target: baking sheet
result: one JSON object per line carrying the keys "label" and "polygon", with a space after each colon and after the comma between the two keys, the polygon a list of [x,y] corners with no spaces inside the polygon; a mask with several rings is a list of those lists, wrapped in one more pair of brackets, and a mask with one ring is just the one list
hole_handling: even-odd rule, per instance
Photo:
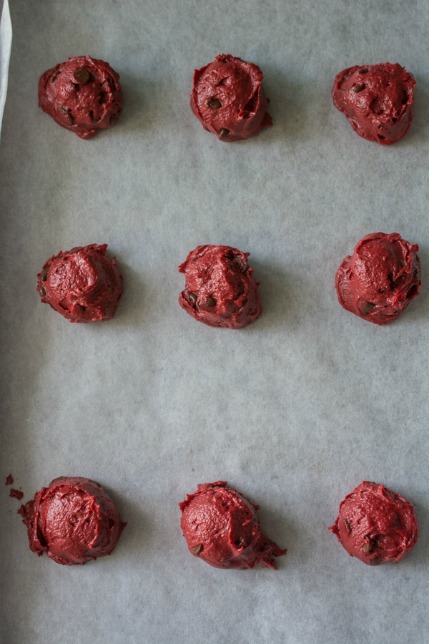
{"label": "baking sheet", "polygon": [[7,93],[8,75],[10,55],[11,51],[12,33],[10,14],[8,0],[4,2],[0,1],[0,133],[6,97]]}
{"label": "baking sheet", "polygon": [[[78,475],[96,479],[111,493],[128,525],[113,555],[82,567],[63,567],[30,552],[25,531],[6,486],[0,496],[3,595],[1,636],[6,644],[49,643],[341,643],[428,643],[428,437],[428,226],[428,2],[292,2],[270,1],[156,2],[13,0],[11,10],[14,38],[0,152],[2,251],[2,477],[12,472],[26,499],[58,475]],[[264,531],[289,551],[277,570],[227,571],[211,568],[190,555],[181,535],[177,503],[199,483],[225,479],[259,506]],[[333,286],[336,267],[365,233],[399,231],[407,240],[420,243],[423,290],[400,320],[385,328],[366,323],[339,308]],[[250,252],[265,308],[261,319],[242,331],[216,330],[194,322],[176,303],[184,281],[177,268],[189,251],[201,243],[228,244]],[[187,105],[193,72],[224,51],[258,63],[263,71],[274,127],[248,142],[225,145],[203,130]],[[414,551],[398,565],[370,568],[349,557],[326,528],[335,520],[339,501],[363,479],[380,481],[414,502],[422,533]],[[346,66],[386,61],[399,62],[417,77],[415,122],[408,136],[396,146],[382,147],[360,139],[331,104],[330,91],[334,75]],[[46,259],[61,249],[94,242],[108,243],[124,274],[125,291],[114,320],[103,324],[71,325],[38,300],[35,277]],[[85,142],[60,127],[37,108],[37,80],[43,71],[70,56],[84,54],[105,59],[120,73],[125,97],[123,116],[116,127]]]}

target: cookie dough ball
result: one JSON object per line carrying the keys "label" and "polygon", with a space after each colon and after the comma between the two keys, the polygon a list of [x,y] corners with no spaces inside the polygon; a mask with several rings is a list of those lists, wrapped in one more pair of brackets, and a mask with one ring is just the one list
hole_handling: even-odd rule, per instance
{"label": "cookie dough ball", "polygon": [[418,536],[418,527],[414,509],[410,502],[380,484],[364,481],[353,490],[341,503],[339,509],[339,515],[334,524],[329,529],[338,539],[350,556],[356,557],[367,564],[374,565],[399,561],[414,547]]}
{"label": "cookie dough ball", "polygon": [[30,549],[39,556],[44,553],[57,563],[67,565],[84,564],[88,561],[110,554],[114,549],[126,524],[121,521],[119,513],[110,497],[97,482],[82,477],[61,477],[52,481],[47,488],[42,488],[31,501],[22,506],[19,511],[27,528]]}
{"label": "cookie dough ball", "polygon": [[387,324],[398,318],[407,307],[412,299],[419,293],[420,277],[420,262],[417,253],[418,245],[407,242],[397,233],[374,233],[366,236],[356,244],[353,255],[345,258],[337,270],[335,282],[339,302],[347,310],[364,319],[379,325]]}
{"label": "cookie dough ball", "polygon": [[393,64],[387,62],[381,64],[362,66],[356,66],[343,70],[336,76],[333,87],[332,94],[334,105],[339,111],[343,112],[357,134],[365,139],[385,145],[393,144],[403,138],[411,126],[413,115],[413,98],[415,83],[414,77],[397,63]]}
{"label": "cookie dough ball", "polygon": [[195,493],[188,495],[179,506],[182,511],[181,527],[190,552],[212,566],[219,568],[249,569],[259,565],[276,569],[275,557],[286,555],[286,549],[281,549],[261,532],[256,512],[259,508],[249,502],[235,490],[226,487],[226,481],[219,482],[198,485]]}
{"label": "cookie dough ball", "polygon": [[38,91],[39,101],[39,107],[48,114],[61,126],[73,132],[83,139],[91,138],[98,130],[110,128],[117,122],[122,108],[123,97],[118,75],[107,62],[86,56],[69,58],[67,62],[61,63],[46,71],[40,78]]}
{"label": "cookie dough ball", "polygon": [[202,124],[205,129],[213,133],[222,141],[229,142],[246,139],[256,135],[264,128],[272,125],[272,120],[266,110],[269,100],[265,97],[262,85],[263,74],[259,67],[229,54],[219,54],[213,62],[194,72],[193,88],[191,94],[191,108]]}
{"label": "cookie dough ball", "polygon": [[122,278],[117,266],[116,259],[107,255],[107,244],[98,245],[93,244],[83,247],[76,247],[66,252],[61,251],[46,262],[37,277],[38,281],[37,289],[43,302],[48,304],[71,322],[93,322],[112,318],[122,293]]}
{"label": "cookie dough ball", "polygon": [[244,327],[258,318],[262,311],[261,303],[258,293],[258,284],[253,277],[253,269],[248,265],[247,258],[249,254],[228,246],[208,245],[203,245],[190,252],[185,262],[180,265],[178,271],[185,274],[185,290],[179,295],[179,304],[194,318],[210,326],[236,329]]}

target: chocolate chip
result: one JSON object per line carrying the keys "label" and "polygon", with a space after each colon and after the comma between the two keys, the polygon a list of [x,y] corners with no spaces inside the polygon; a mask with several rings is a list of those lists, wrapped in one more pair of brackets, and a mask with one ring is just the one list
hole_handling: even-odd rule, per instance
{"label": "chocolate chip", "polygon": [[375,307],[375,304],[370,302],[364,302],[364,303],[360,305],[359,309],[362,314],[365,315],[369,314]]}
{"label": "chocolate chip", "polygon": [[214,298],[211,296],[209,296],[206,301],[206,306],[211,308],[212,307],[216,306],[216,302]]}
{"label": "chocolate chip", "polygon": [[78,85],[83,85],[87,83],[90,79],[90,73],[88,69],[84,67],[80,67],[82,68],[77,68],[74,73],[74,76],[75,80],[80,84]]}
{"label": "chocolate chip", "polygon": [[247,262],[243,262],[240,257],[237,257],[232,260],[228,262],[229,265],[231,269],[235,272],[239,272],[244,273],[248,270],[248,266]]}
{"label": "chocolate chip", "polygon": [[408,291],[406,297],[407,300],[409,300],[413,298],[414,296],[418,294],[418,287],[417,285],[413,285]]}
{"label": "chocolate chip", "polygon": [[217,110],[221,108],[222,106],[221,102],[216,98],[211,98],[207,100],[206,104],[210,109]]}
{"label": "chocolate chip", "polygon": [[74,123],[74,118],[72,114],[70,109],[63,107],[59,107],[58,110],[64,114],[68,116],[71,125],[75,124]]}
{"label": "chocolate chip", "polygon": [[48,271],[46,270],[44,270],[41,275],[41,281],[46,281],[48,273]]}
{"label": "chocolate chip", "polygon": [[222,128],[219,133],[219,138],[227,137],[229,134],[229,129],[225,128]]}
{"label": "chocolate chip", "polygon": [[371,553],[374,549],[375,545],[374,541],[369,538],[366,538],[366,540],[363,546],[362,545],[362,550],[364,554],[368,554]]}
{"label": "chocolate chip", "polygon": [[360,74],[364,74],[368,73],[368,69],[364,68],[360,70],[359,71]]}
{"label": "chocolate chip", "polygon": [[99,104],[103,104],[107,102],[108,100],[108,93],[104,91],[102,91],[99,95],[98,100]]}
{"label": "chocolate chip", "polygon": [[350,522],[346,519],[344,519],[344,522],[346,530],[350,535],[351,532],[351,527]]}
{"label": "chocolate chip", "polygon": [[374,113],[378,115],[383,114],[384,110],[383,100],[377,97],[371,102],[370,106],[369,104],[369,109],[373,111]]}
{"label": "chocolate chip", "polygon": [[58,68],[53,74],[50,80],[52,84],[56,79],[59,74],[60,74],[60,70]]}
{"label": "chocolate chip", "polygon": [[203,545],[201,544],[194,546],[191,548],[191,552],[195,555],[197,556],[201,553],[203,549]]}
{"label": "chocolate chip", "polygon": [[188,295],[188,300],[190,304],[194,306],[196,304],[197,298],[197,294],[193,292],[190,292]]}
{"label": "chocolate chip", "polygon": [[47,294],[46,293],[45,289],[41,286],[39,287],[39,291],[42,297],[43,297]]}
{"label": "chocolate chip", "polygon": [[352,90],[356,93],[358,93],[362,91],[366,88],[366,85],[362,84],[360,85],[356,84],[352,86]]}

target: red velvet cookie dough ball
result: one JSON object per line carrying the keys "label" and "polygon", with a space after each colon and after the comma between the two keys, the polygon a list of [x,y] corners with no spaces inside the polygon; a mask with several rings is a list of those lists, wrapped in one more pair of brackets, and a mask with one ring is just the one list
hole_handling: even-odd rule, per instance
{"label": "red velvet cookie dough ball", "polygon": [[121,521],[119,513],[110,497],[97,482],[82,477],[61,477],[52,481],[47,488],[42,488],[31,501],[21,507],[19,511],[27,528],[30,549],[39,556],[44,553],[57,563],[67,565],[84,564],[88,561],[110,554],[115,547],[126,524]]}
{"label": "red velvet cookie dough ball", "polygon": [[93,322],[112,318],[122,293],[122,278],[117,266],[116,259],[106,255],[107,244],[100,245],[93,244],[83,247],[76,247],[66,252],[61,251],[46,262],[38,276],[38,284],[37,289],[43,302],[47,303],[71,322]]}
{"label": "red velvet cookie dough ball", "polygon": [[381,64],[362,66],[356,66],[343,70],[336,76],[332,91],[333,102],[339,111],[343,112],[357,134],[366,139],[386,145],[395,143],[404,137],[411,125],[413,117],[413,96],[415,84],[415,80],[413,76],[397,63],[393,64],[387,62]]}
{"label": "red velvet cookie dough ball", "polygon": [[269,100],[265,97],[262,85],[263,74],[259,67],[229,54],[219,54],[213,62],[194,72],[193,88],[191,94],[191,108],[202,124],[205,129],[213,133],[222,141],[229,142],[245,139],[257,135],[265,127],[272,125],[272,120],[266,110]]}
{"label": "red velvet cookie dough ball", "polygon": [[339,515],[334,525],[329,528],[336,536],[350,556],[357,557],[366,564],[373,565],[391,562],[397,562],[405,556],[415,545],[418,535],[418,527],[414,509],[410,502],[380,484],[364,481],[353,490],[341,503],[339,509]]}
{"label": "red velvet cookie dough ball", "polygon": [[366,236],[356,244],[353,255],[345,258],[337,270],[335,284],[339,302],[347,310],[364,319],[379,325],[384,325],[398,318],[407,307],[412,299],[419,293],[420,277],[420,262],[417,254],[418,245],[407,242],[397,233],[374,233]]}
{"label": "red velvet cookie dough ball", "polygon": [[47,113],[61,126],[75,133],[81,138],[86,139],[91,138],[99,129],[107,129],[116,123],[122,108],[123,97],[118,75],[107,62],[86,56],[69,58],[67,62],[61,63],[46,71],[39,80],[38,96],[41,109]]}
{"label": "red velvet cookie dough ball", "polygon": [[221,568],[250,569],[258,565],[276,569],[275,557],[286,555],[286,549],[281,549],[261,532],[256,513],[258,506],[251,504],[235,490],[226,487],[227,483],[223,481],[198,485],[195,493],[188,495],[179,506],[182,511],[181,526],[190,552],[214,567]]}
{"label": "red velvet cookie dough ball", "polygon": [[258,284],[253,277],[253,270],[247,263],[248,254],[228,246],[208,245],[203,245],[190,252],[186,260],[179,267],[179,271],[185,274],[185,290],[179,295],[179,304],[194,318],[210,326],[236,329],[244,327],[258,318],[262,311],[261,303],[258,293]]}

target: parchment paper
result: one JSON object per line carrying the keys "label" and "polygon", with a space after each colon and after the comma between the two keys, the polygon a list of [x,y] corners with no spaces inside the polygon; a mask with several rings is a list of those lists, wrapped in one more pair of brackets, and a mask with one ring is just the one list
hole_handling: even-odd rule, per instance
{"label": "parchment paper", "polygon": [[[180,2],[13,0],[11,10],[14,38],[0,152],[2,251],[2,429],[1,476],[11,473],[27,499],[58,475],[81,475],[97,480],[111,493],[128,525],[113,555],[84,566],[62,567],[29,551],[26,532],[6,486],[0,496],[3,595],[1,636],[6,644],[203,643],[332,643],[419,644],[428,641],[428,329],[428,1],[351,3],[346,0]],[[224,479],[261,507],[259,515],[265,532],[289,553],[279,561],[279,570],[227,571],[211,568],[189,554],[180,530],[178,503],[200,483]],[[365,233],[399,231],[405,239],[420,244],[423,290],[400,320],[384,328],[365,322],[340,308],[333,285],[336,268]],[[250,252],[265,308],[261,319],[242,331],[215,330],[193,321],[176,303],[184,278],[176,270],[191,249],[202,243],[228,244]],[[245,143],[223,144],[203,129],[188,107],[193,71],[224,51],[257,63],[263,71],[274,127]],[[422,533],[414,551],[398,565],[371,568],[348,556],[327,528],[335,520],[340,500],[364,479],[381,482],[414,502]],[[329,97],[334,76],[346,66],[387,61],[401,63],[416,76],[415,121],[409,135],[398,145],[384,147],[359,139]],[[124,274],[125,291],[114,320],[103,324],[72,325],[39,301],[35,277],[46,259],[58,251],[93,242],[108,243]],[[106,60],[120,73],[125,97],[123,116],[115,127],[86,142],[58,126],[37,107],[37,81],[42,72],[71,56],[85,54]]]}

